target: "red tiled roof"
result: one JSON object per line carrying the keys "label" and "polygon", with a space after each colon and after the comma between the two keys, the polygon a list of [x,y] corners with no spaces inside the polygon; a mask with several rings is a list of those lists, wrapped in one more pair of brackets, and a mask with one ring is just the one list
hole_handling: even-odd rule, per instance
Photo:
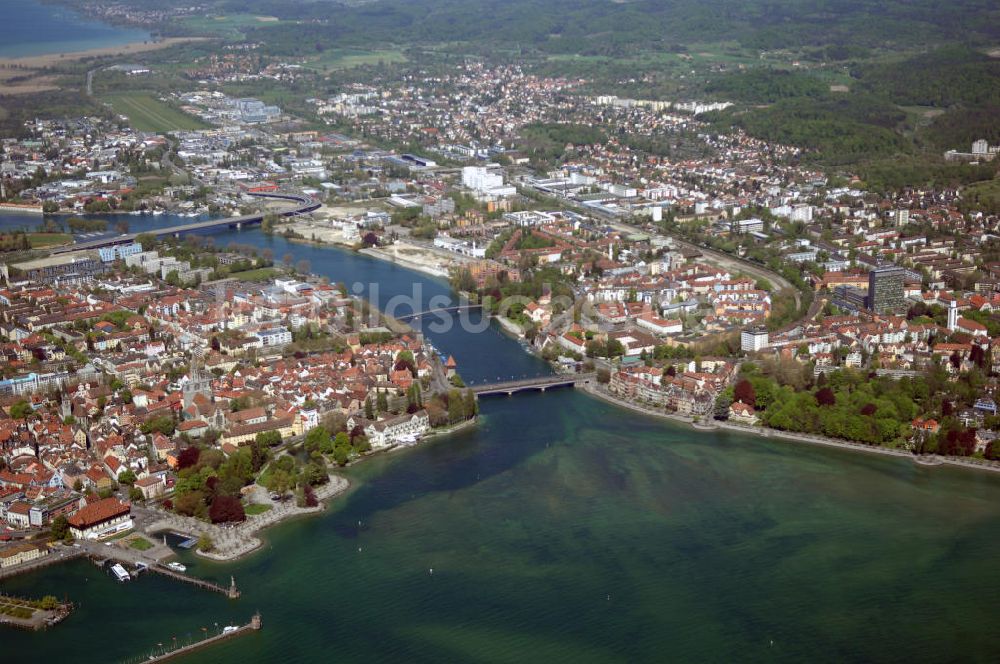
{"label": "red tiled roof", "polygon": [[70,525],[77,528],[85,528],[93,526],[130,512],[130,505],[112,497],[97,501],[79,510],[68,519]]}

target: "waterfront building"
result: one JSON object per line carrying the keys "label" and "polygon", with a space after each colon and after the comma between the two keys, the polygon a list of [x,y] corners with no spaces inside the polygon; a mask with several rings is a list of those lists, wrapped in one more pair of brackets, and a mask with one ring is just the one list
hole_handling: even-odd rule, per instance
{"label": "waterfront building", "polygon": [[77,539],[98,540],[131,529],[133,524],[130,512],[130,504],[122,502],[115,497],[103,499],[88,505],[69,517],[70,532]]}
{"label": "waterfront building", "polygon": [[406,438],[415,438],[426,432],[429,428],[429,416],[425,409],[412,414],[403,414],[396,417],[369,423],[364,430],[373,449],[381,449],[401,442]]}
{"label": "waterfront building", "polygon": [[729,420],[748,425],[753,425],[757,424],[757,418],[755,410],[753,406],[738,401],[731,404],[729,411]]}
{"label": "waterfront building", "polygon": [[5,568],[29,562],[45,556],[49,553],[47,548],[38,544],[26,542],[7,547],[0,549],[0,568]]}

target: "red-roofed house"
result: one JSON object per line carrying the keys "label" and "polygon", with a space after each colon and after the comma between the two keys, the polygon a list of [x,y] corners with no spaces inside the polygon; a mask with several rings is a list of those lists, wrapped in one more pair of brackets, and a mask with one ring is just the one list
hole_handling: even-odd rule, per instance
{"label": "red-roofed house", "polygon": [[973,336],[985,336],[988,334],[986,326],[976,321],[962,317],[959,317],[957,322],[956,329],[959,331],[964,332]]}
{"label": "red-roofed house", "polygon": [[753,425],[757,423],[757,418],[754,407],[738,401],[731,404],[730,409],[730,420],[744,424]]}

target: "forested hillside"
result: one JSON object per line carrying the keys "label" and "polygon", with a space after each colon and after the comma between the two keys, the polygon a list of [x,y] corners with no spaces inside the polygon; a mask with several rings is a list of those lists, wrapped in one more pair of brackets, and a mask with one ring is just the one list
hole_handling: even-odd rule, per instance
{"label": "forested hillside", "polygon": [[[334,45],[370,45],[372,41],[436,43],[481,42],[536,49],[547,53],[624,54],[685,44],[734,40],[748,48],[769,49],[820,47],[833,59],[857,58],[872,48],[911,47],[927,41],[960,40],[984,43],[1000,35],[1000,9],[993,0],[780,0],[639,0],[615,3],[609,0],[374,0],[370,2],[337,2],[329,0],[209,0],[203,3],[207,11],[262,14],[303,23],[259,26],[248,31],[267,38],[267,43],[292,53],[313,47],[317,41]],[[129,5],[157,7],[163,4],[157,0],[130,0]],[[164,26],[165,31],[184,32],[182,25]],[[85,0],[69,0],[82,6]]]}

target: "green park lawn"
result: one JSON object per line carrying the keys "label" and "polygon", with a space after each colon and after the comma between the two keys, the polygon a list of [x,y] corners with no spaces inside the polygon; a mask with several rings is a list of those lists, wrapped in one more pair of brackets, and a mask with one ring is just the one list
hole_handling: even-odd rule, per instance
{"label": "green park lawn", "polygon": [[278,275],[282,272],[276,268],[269,267],[260,268],[231,273],[227,276],[243,281],[268,281]]}
{"label": "green park lawn", "polygon": [[200,120],[169,105],[159,100],[149,93],[135,92],[137,93],[122,93],[110,95],[103,99],[112,105],[114,112],[128,117],[131,124],[136,130],[161,133],[170,131],[202,129],[208,126]]}
{"label": "green park lawn", "polygon": [[73,239],[70,234],[62,233],[30,233],[28,238],[32,248],[43,248],[71,243]]}

